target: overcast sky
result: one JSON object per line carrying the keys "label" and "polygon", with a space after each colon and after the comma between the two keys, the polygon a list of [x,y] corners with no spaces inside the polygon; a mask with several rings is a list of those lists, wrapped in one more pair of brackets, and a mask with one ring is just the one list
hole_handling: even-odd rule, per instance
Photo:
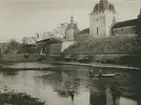
{"label": "overcast sky", "polygon": [[[35,32],[39,32],[40,33],[52,30],[52,29],[56,28],[59,23],[65,22],[69,22],[70,20],[71,13],[73,13],[74,18],[78,23],[78,25],[79,29],[83,29],[89,27],[89,14],[92,10],[95,4],[99,2],[99,0],[0,0],[0,42],[2,41],[6,41],[12,38],[15,38],[16,40],[20,40],[25,36],[33,36]],[[139,13],[141,6],[141,0],[109,0],[109,2],[113,3],[119,15],[118,16],[119,21],[136,18]]]}

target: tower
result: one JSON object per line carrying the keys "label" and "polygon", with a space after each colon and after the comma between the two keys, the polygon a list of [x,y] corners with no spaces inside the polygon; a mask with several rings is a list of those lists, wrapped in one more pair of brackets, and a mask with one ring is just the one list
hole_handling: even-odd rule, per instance
{"label": "tower", "polygon": [[137,31],[138,34],[141,35],[141,10],[140,8],[140,12],[138,16],[138,20]]}
{"label": "tower", "polygon": [[74,18],[72,14],[70,22],[73,23],[74,23]]}
{"label": "tower", "polygon": [[90,15],[90,21],[89,19],[90,25],[89,23],[90,27],[89,25],[90,31],[90,35],[92,35],[94,37],[100,37],[98,38],[104,37],[108,37],[112,34],[109,33],[111,33],[110,31],[113,23],[113,19],[116,18],[117,14],[115,10],[115,9],[114,5],[108,2],[108,0],[100,0],[100,2],[95,5],[91,14]]}
{"label": "tower", "polygon": [[70,22],[67,26],[65,32],[65,40],[72,41],[76,40],[75,39],[75,35],[79,32],[78,26],[77,28],[77,23],[74,23],[74,18],[75,17],[71,16]]}

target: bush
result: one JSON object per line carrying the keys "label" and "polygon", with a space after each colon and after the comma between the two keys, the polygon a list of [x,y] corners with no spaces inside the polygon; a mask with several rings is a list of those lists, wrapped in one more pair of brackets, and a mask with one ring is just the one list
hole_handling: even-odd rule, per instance
{"label": "bush", "polygon": [[[75,45],[70,47],[69,49],[65,50],[64,55],[71,55],[73,59],[75,59],[76,61],[77,56],[82,55],[86,55],[88,59],[83,58],[78,61],[81,62],[91,62],[91,61],[95,62],[110,63],[120,63],[121,60],[117,59],[119,58],[115,59],[114,56],[112,59],[110,56],[106,58],[102,58],[107,56],[101,56],[101,59],[100,56],[96,58],[93,56],[91,55],[96,55],[105,54],[105,55],[109,54],[113,55],[120,54],[120,55],[127,54],[140,54],[141,52],[141,36],[139,35],[131,35],[115,36],[103,38],[93,38],[87,35],[82,35],[78,41]],[[124,61],[126,62],[125,59]],[[129,59],[128,61],[130,62]]]}
{"label": "bush", "polygon": [[27,55],[24,55],[24,58],[29,59],[29,54],[25,54]]}
{"label": "bush", "polygon": [[38,61],[42,61],[46,60],[46,56],[44,55],[40,55],[39,58],[35,59]]}
{"label": "bush", "polygon": [[55,60],[61,60],[61,57],[54,57]]}
{"label": "bush", "polygon": [[25,93],[22,93],[16,92],[13,90],[9,90],[6,88],[5,88],[3,93],[0,93],[0,104],[2,105],[6,104],[19,105],[45,105],[45,102],[41,102],[39,99],[35,98],[34,98],[31,96]]}

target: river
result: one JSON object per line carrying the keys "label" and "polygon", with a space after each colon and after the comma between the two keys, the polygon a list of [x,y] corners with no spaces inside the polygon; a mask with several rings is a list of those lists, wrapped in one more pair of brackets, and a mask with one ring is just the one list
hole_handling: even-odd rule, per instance
{"label": "river", "polygon": [[[140,72],[135,70],[122,69],[115,69],[101,68],[80,66],[62,65],[41,64],[39,63],[20,63],[11,65],[11,67],[24,67],[49,67],[53,69],[53,71],[49,70],[50,71],[44,70],[11,70],[0,70],[0,88],[2,88],[6,86],[10,89],[13,89],[19,92],[24,92],[45,102],[45,105],[141,105],[141,95]],[[88,72],[91,68],[96,74],[100,69],[105,73],[117,73],[116,77],[106,78],[101,78],[89,77]]]}

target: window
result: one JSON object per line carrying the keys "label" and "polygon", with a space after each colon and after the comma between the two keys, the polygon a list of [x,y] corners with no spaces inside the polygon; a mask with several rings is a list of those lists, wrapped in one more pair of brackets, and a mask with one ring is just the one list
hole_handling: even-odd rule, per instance
{"label": "window", "polygon": [[109,6],[110,10],[112,10],[112,5]]}
{"label": "window", "polygon": [[96,10],[98,10],[98,6],[96,6]]}
{"label": "window", "polygon": [[41,55],[45,54],[45,48],[41,48],[41,52],[40,53]]}
{"label": "window", "polygon": [[97,20],[98,22],[98,19]]}
{"label": "window", "polygon": [[98,26],[97,28],[97,35],[98,33]]}

